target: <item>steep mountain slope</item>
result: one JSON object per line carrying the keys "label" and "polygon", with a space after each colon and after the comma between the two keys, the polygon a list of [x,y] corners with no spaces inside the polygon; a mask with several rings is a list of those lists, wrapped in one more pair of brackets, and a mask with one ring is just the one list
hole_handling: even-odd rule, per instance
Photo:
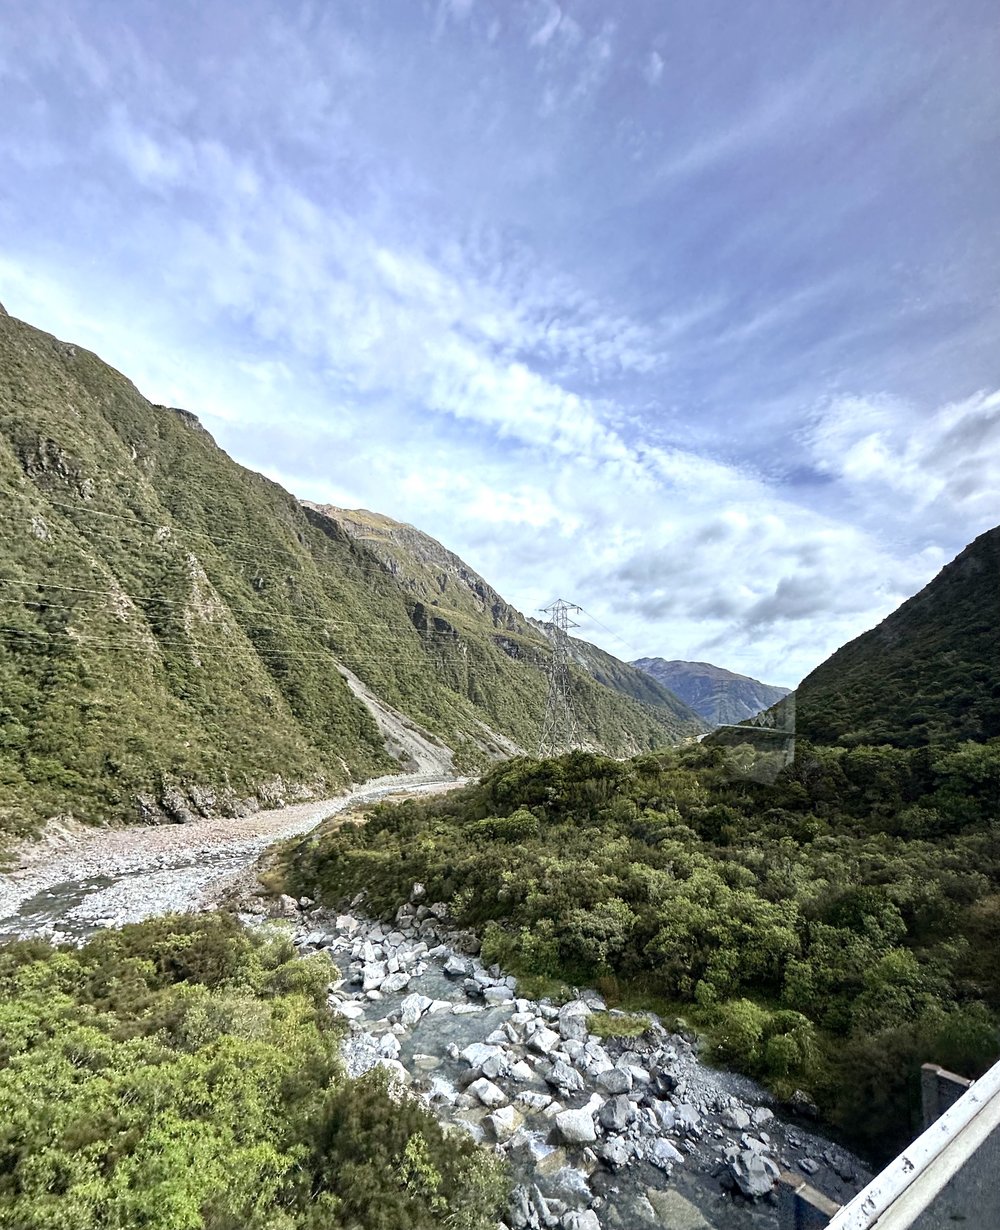
{"label": "steep mountain slope", "polygon": [[799,733],[816,743],[867,744],[888,743],[905,747],[933,745],[968,739],[980,741],[1000,735],[1000,526],[979,536],[922,590],[874,628],[841,648],[802,681],[797,691]]}
{"label": "steep mountain slope", "polygon": [[[88,821],[118,818],[172,818],[287,799],[303,789],[324,790],[399,765],[364,700],[367,689],[386,707],[453,748],[457,767],[468,767],[534,742],[544,702],[546,654],[535,638],[522,655],[501,642],[509,633],[469,636],[398,580],[381,556],[337,522],[227,458],[191,413],[150,405],[125,378],[92,355],[2,314],[0,318],[0,761],[0,832],[25,830],[40,818],[67,813]],[[685,727],[592,682],[580,682],[584,738],[618,755],[657,745],[683,734]],[[363,686],[351,691],[343,667]]]}
{"label": "steep mountain slope", "polygon": [[713,725],[742,722],[767,708],[789,693],[790,689],[762,683],[755,679],[707,663],[647,657],[634,660],[631,665],[646,673],[682,699],[706,721]]}
{"label": "steep mountain slope", "polygon": [[[464,637],[486,637],[512,659],[542,664],[550,652],[551,625],[524,616],[501,597],[476,571],[430,536],[411,526],[365,510],[348,510],[306,503],[307,507],[332,519],[360,543],[376,554],[404,590],[413,596],[415,606],[433,620],[436,630],[459,629]],[[654,711],[650,715],[673,741],[700,733],[705,727],[696,713],[673,694],[640,671],[586,641],[570,637],[570,662],[580,670],[572,674],[580,714],[615,703],[604,692],[605,688]],[[595,692],[592,680],[602,687]]]}

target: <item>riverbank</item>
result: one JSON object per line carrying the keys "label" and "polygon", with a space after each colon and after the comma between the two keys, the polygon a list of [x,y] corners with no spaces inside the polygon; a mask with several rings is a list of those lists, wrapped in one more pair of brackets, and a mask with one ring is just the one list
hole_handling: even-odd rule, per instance
{"label": "riverbank", "polygon": [[203,908],[272,843],[307,832],[323,820],[361,805],[396,795],[432,793],[455,788],[464,781],[427,774],[410,774],[374,779],[343,795],[237,817],[206,820],[180,825],[137,826],[117,829],[62,828],[56,841],[42,839],[18,851],[18,868],[0,876],[0,937],[37,934],[82,938],[101,927],[118,926],[163,913]]}
{"label": "riverbank", "polygon": [[[274,906],[283,913],[303,957],[332,963],[328,1004],[350,1030],[342,1049],[351,1076],[382,1066],[436,1114],[508,1159],[517,1185],[505,1224],[513,1230],[664,1230],[772,1230],[777,1224],[777,1180],[782,1171],[803,1177],[838,1203],[849,1199],[868,1179],[859,1160],[783,1115],[769,1094],[750,1080],[700,1063],[692,1036],[671,1033],[653,1013],[639,1037],[606,1036],[618,1019],[627,1033],[634,1024],[625,1014],[608,1013],[600,995],[584,990],[564,1004],[518,996],[516,980],[497,967],[484,968],[473,935],[451,931],[445,903],[425,903],[419,884],[392,924],[372,921],[355,910],[339,914],[285,898]],[[264,915],[243,912],[243,922],[261,926]],[[260,898],[247,897],[243,904],[260,909]]]}

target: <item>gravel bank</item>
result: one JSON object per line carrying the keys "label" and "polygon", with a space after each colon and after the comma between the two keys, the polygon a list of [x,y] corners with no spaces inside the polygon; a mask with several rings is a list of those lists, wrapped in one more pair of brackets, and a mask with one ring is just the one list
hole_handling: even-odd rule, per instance
{"label": "gravel bank", "polygon": [[56,928],[78,937],[100,926],[119,925],[166,912],[197,908],[251,864],[269,844],[307,831],[331,815],[399,793],[430,793],[453,788],[463,782],[420,773],[375,779],[340,797],[307,802],[236,818],[206,820],[191,824],[74,831],[56,852],[42,844],[27,852],[26,866],[0,877],[0,935],[50,934]]}

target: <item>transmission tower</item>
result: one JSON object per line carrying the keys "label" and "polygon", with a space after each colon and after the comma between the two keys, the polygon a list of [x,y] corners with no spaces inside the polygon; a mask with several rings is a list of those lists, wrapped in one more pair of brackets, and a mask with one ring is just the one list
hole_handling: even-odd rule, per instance
{"label": "transmission tower", "polygon": [[559,755],[575,746],[575,725],[570,697],[568,629],[580,626],[570,618],[570,613],[583,611],[579,606],[558,599],[541,611],[548,615],[552,630],[552,650],[548,675],[548,691],[538,750],[539,757]]}

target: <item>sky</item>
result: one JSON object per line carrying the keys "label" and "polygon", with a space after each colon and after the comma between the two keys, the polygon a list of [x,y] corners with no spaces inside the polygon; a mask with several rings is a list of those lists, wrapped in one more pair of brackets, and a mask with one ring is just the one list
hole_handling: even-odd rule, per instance
{"label": "sky", "polygon": [[1000,38],[995,0],[698,0],[84,0],[0,0],[0,300],[12,314],[98,352],[155,401],[193,410],[228,453],[306,499],[385,512],[441,539],[527,614],[560,596],[585,608],[580,632],[619,656],[700,659],[790,687],[841,644],[876,624],[1000,516]]}

